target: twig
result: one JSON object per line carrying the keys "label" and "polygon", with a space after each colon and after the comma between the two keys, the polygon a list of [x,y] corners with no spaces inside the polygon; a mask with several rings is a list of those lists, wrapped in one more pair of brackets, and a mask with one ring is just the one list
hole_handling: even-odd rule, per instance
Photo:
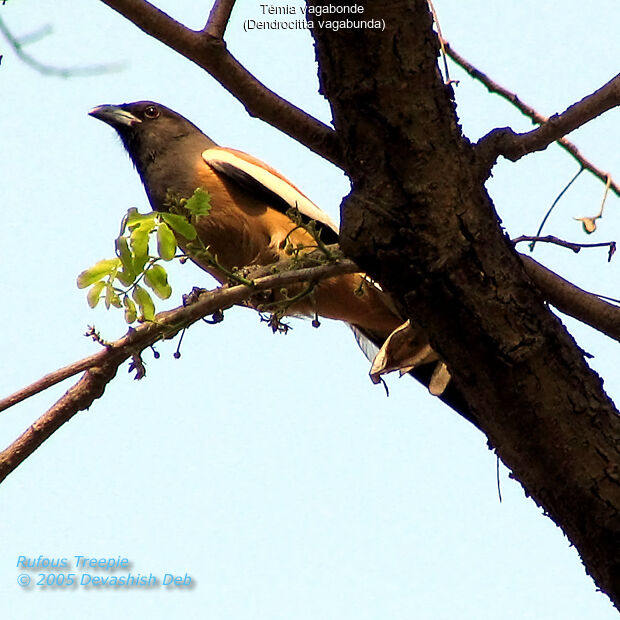
{"label": "twig", "polygon": [[597,218],[601,218],[603,214],[604,209],[609,192],[611,186],[612,178],[611,180],[611,175],[608,175],[605,190],[601,204],[601,205]]}
{"label": "twig", "polygon": [[527,236],[523,235],[512,240],[515,245],[518,243],[528,241],[533,243],[529,246],[531,247],[536,242],[552,243],[569,249],[578,254],[583,248],[608,247],[609,249],[608,261],[611,259],[616,250],[616,241],[593,243],[576,243],[567,241],[551,235],[543,236]]}
{"label": "twig", "polygon": [[199,238],[195,239],[203,246],[194,252],[193,250],[188,253],[186,257],[198,260],[203,260],[215,269],[222,275],[226,277],[230,281],[250,287],[254,287],[254,282],[246,278],[236,271],[230,270],[226,268],[218,261],[217,256],[213,255],[202,242]]}
{"label": "twig", "polygon": [[216,0],[213,6],[203,32],[216,39],[222,40],[236,0]]}
{"label": "twig", "polygon": [[602,218],[606,202],[607,197],[609,192],[611,181],[611,177],[609,177],[606,185],[605,190],[599,211],[596,215],[592,216],[585,216],[573,218],[576,220],[582,222],[583,230],[588,234],[595,232],[597,228],[596,220]]}
{"label": "twig", "polygon": [[601,294],[597,294],[597,296],[601,299],[606,300],[612,302],[617,305],[620,305],[620,299],[608,296]]}
{"label": "twig", "polygon": [[441,49],[445,75],[445,83],[450,84],[451,82],[449,74],[449,69],[447,61],[446,50],[445,48],[443,35],[441,29],[439,18],[437,14],[434,6],[431,0],[427,0],[429,7],[431,11],[436,28]]}
{"label": "twig", "polygon": [[53,32],[52,28],[48,23],[37,30],[25,35],[21,35],[19,39],[19,44],[22,48],[27,45],[34,43],[44,38],[49,35]]}
{"label": "twig", "polygon": [[486,87],[489,92],[497,94],[509,101],[523,113],[535,122],[540,124],[548,119],[533,108],[521,100],[518,95],[503,87],[473,65],[458,53],[447,40],[443,39],[443,44],[447,54],[452,60],[462,68],[474,79],[480,82]]}
{"label": "twig", "polygon": [[496,474],[497,488],[499,501],[501,504],[502,500],[501,490],[500,475],[500,459],[498,454],[496,452]]}
{"label": "twig", "polygon": [[[173,49],[205,70],[244,105],[249,114],[259,118],[280,130],[339,167],[343,167],[344,160],[339,139],[335,131],[323,123],[276,94],[254,77],[227,49],[223,41],[203,31],[193,31],[177,21],[145,0],[100,0],[105,4],[122,15],[146,33]],[[229,3],[223,2],[218,9],[217,23],[221,24]]]}
{"label": "twig", "polygon": [[[444,47],[449,57],[460,66],[474,79],[481,82],[489,92],[497,94],[511,103],[535,123],[541,124],[547,121],[547,117],[543,116],[532,107],[520,99],[518,95],[500,85],[474,66],[454,50],[448,41],[444,41]],[[609,177],[608,173],[599,168],[583,156],[575,144],[563,137],[556,141],[566,151],[584,168],[605,183]],[[620,197],[620,185],[612,180],[610,186],[611,190]],[[490,167],[493,162],[487,162]]]}
{"label": "twig", "polygon": [[[546,222],[550,216],[555,207],[570,187],[577,179],[581,174],[585,168],[582,167],[567,184],[558,195],[554,200],[552,204],[543,218],[539,227],[536,233],[535,237],[539,237]],[[537,241],[533,239],[529,247],[531,253],[533,252],[536,242]]]}
{"label": "twig", "polygon": [[[274,313],[280,316],[284,316],[289,309],[297,302],[307,297],[312,295],[315,287],[315,283],[310,281],[302,290],[291,297],[287,297],[287,293],[285,289],[281,289],[281,293],[283,298],[275,301],[259,305],[259,311],[263,312],[265,311]],[[271,310],[275,308],[275,312]]]}
{"label": "twig", "polygon": [[17,39],[11,32],[0,17],[0,32],[6,39],[10,46],[21,60],[41,74],[66,78],[98,75],[120,71],[124,68],[124,63],[111,63],[80,67],[66,68],[57,67],[45,64],[40,62],[23,50],[23,46],[28,43],[32,43],[35,39],[39,39],[51,32],[49,27],[41,29],[21,40]]}

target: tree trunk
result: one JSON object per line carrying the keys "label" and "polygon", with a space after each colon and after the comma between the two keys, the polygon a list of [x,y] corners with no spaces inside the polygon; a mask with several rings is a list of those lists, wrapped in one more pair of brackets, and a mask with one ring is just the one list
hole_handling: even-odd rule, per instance
{"label": "tree trunk", "polygon": [[[493,448],[529,494],[562,529],[579,551],[586,569],[620,608],[620,419],[599,378],[586,364],[583,353],[541,298],[500,226],[499,219],[484,186],[489,171],[478,165],[475,148],[460,133],[451,86],[445,85],[437,67],[438,44],[426,0],[363,1],[363,15],[329,16],[313,20],[322,91],[329,100],[354,190],[342,205],[341,245],[344,251],[393,294],[408,316],[428,331],[431,343],[446,361],[457,389],[461,392]],[[384,20],[385,28],[320,28],[319,20],[342,19]],[[351,2],[309,0],[309,6],[351,6]]]}

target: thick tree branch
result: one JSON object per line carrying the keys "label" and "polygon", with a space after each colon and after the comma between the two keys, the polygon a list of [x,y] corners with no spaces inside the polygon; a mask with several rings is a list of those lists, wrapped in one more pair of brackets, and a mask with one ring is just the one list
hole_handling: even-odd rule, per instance
{"label": "thick tree branch", "polygon": [[526,255],[520,255],[527,273],[539,289],[548,303],[564,313],[586,324],[620,342],[620,307],[609,303],[569,282]]}
{"label": "thick tree branch", "polygon": [[[428,332],[430,343],[446,363],[453,380],[491,444],[528,493],[563,530],[576,548],[600,587],[620,606],[620,451],[620,415],[603,390],[600,378],[589,368],[580,349],[548,307],[503,233],[469,142],[463,138],[455,111],[452,89],[444,83],[437,65],[438,46],[426,0],[395,3],[388,0],[361,0],[365,19],[382,19],[386,29],[314,29],[322,90],[330,100],[336,129],[344,138],[347,173],[354,187],[342,208],[341,244],[345,252],[392,294],[414,321]],[[325,6],[330,0],[309,0],[312,5]]]}
{"label": "thick tree branch", "polygon": [[145,0],[100,0],[122,15],[146,33],[170,47],[205,70],[241,102],[251,116],[257,117],[277,128],[318,154],[339,167],[342,163],[341,147],[335,132],[327,126],[273,92],[258,80],[232,56],[222,38],[212,35],[221,31],[228,9],[233,10],[230,2],[222,2],[214,7],[213,30],[207,25],[206,31],[194,31],[181,24]]}
{"label": "thick tree branch", "polygon": [[[474,79],[481,82],[489,92],[497,94],[511,103],[534,122],[538,124],[545,123],[548,119],[522,100],[517,94],[503,87],[473,65],[456,51],[448,41],[442,40],[446,52],[453,61],[460,66]],[[608,173],[604,171],[585,158],[574,143],[561,136],[556,142],[565,150],[584,168],[606,184],[609,177]],[[488,167],[492,166],[494,161],[492,152],[488,152],[483,165]],[[620,197],[620,185],[612,180],[610,186],[611,190]]]}

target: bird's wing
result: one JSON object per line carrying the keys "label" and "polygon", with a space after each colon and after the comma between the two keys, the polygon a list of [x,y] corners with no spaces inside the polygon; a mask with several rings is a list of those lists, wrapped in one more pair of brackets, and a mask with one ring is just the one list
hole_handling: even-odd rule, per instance
{"label": "bird's wing", "polygon": [[[209,148],[202,153],[203,160],[217,172],[236,182],[245,189],[265,200],[269,205],[285,213],[291,208],[296,208],[304,219],[313,219],[321,226],[323,239],[327,242],[338,242],[338,228],[331,218],[289,181],[278,172],[263,162],[243,152],[231,149],[217,148]],[[368,359],[374,361],[373,370],[381,355],[377,355],[385,336],[378,336],[354,323],[349,323],[358,344]],[[436,361],[438,357],[426,341],[418,342],[420,335],[416,329],[415,340],[407,351],[408,363],[407,370]],[[441,394],[449,380],[449,375],[445,369],[445,365],[441,364],[442,368],[437,367],[430,382],[430,389],[433,394]],[[391,367],[371,375],[374,382],[380,382],[379,375],[394,369]],[[381,293],[381,286],[367,278],[367,284]],[[389,302],[387,295],[381,303]]]}
{"label": "bird's wing", "polygon": [[292,208],[297,209],[303,220],[314,220],[318,223],[322,233],[322,240],[327,243],[334,243],[338,241],[338,227],[330,217],[281,174],[260,160],[240,151],[222,148],[212,148],[205,150],[202,154],[203,160],[217,172],[236,182],[245,189],[265,200],[271,206],[285,213]]}

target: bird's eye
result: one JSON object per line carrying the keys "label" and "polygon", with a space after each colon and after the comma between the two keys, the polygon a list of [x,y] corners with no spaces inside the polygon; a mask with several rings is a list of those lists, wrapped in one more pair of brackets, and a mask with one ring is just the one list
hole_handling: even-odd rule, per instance
{"label": "bird's eye", "polygon": [[144,109],[144,116],[150,119],[154,119],[158,117],[160,113],[157,107],[153,105],[150,105]]}

